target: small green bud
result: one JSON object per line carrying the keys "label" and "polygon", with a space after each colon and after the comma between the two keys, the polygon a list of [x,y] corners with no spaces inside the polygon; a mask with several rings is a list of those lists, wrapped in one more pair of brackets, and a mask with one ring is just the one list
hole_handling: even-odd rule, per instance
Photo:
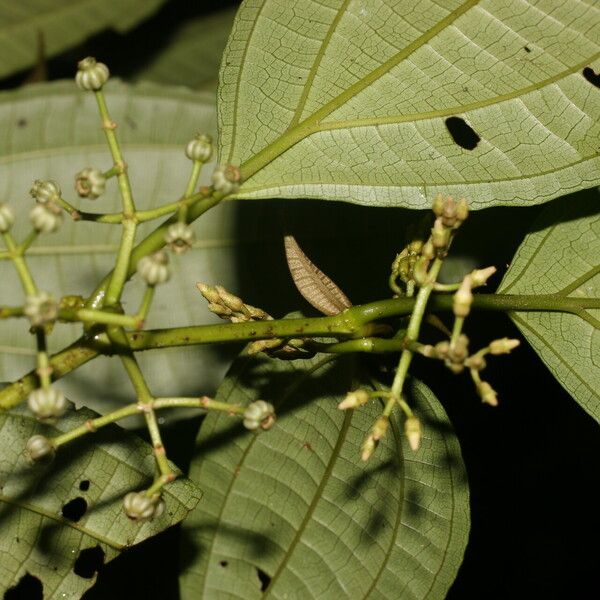
{"label": "small green bud", "polygon": [[373,454],[377,446],[377,442],[374,438],[372,433],[369,433],[366,437],[361,447],[361,460],[365,462],[369,460]]}
{"label": "small green bud", "polygon": [[416,417],[412,416],[407,418],[404,425],[404,429],[407,440],[411,449],[416,452],[419,448],[421,444],[422,436],[422,429],[420,420]]}
{"label": "small green bud", "polygon": [[431,259],[435,258],[436,253],[435,252],[435,248],[431,240],[428,240],[424,245],[422,249],[422,253],[421,253],[424,258],[428,260],[433,260]]}
{"label": "small green bud", "polygon": [[431,242],[434,248],[438,250],[446,249],[448,247],[450,240],[450,230],[444,226],[441,218],[437,218],[434,223],[431,233]]}
{"label": "small green bud", "polygon": [[209,161],[212,156],[213,151],[212,136],[205,134],[199,134],[187,144],[185,151],[186,156],[191,160],[205,163]]}
{"label": "small green bud", "polygon": [[471,291],[472,287],[472,281],[470,275],[464,276],[464,278],[459,288],[454,295],[453,300],[453,309],[454,315],[458,318],[463,318],[467,317],[470,311],[473,300],[473,295]]}
{"label": "small green bud", "polygon": [[108,67],[105,64],[97,62],[95,58],[91,57],[86,57],[78,63],[78,70],[75,78],[77,86],[84,91],[99,91],[107,81],[110,75]]}
{"label": "small green bud", "polygon": [[507,354],[520,345],[520,341],[516,339],[504,338],[492,341],[489,345],[489,350],[492,355],[496,355]]}
{"label": "small green bud", "polygon": [[473,288],[482,286],[486,284],[488,279],[496,272],[496,268],[493,265],[484,269],[480,269],[472,271],[470,275]]}
{"label": "small green bud", "polygon": [[222,165],[216,167],[212,175],[212,180],[215,191],[219,192],[225,196],[235,193],[239,188],[241,181],[241,173],[238,167],[231,165]]}
{"label": "small green bud", "polygon": [[59,229],[63,221],[63,215],[60,206],[54,202],[49,201],[44,204],[38,204],[30,211],[29,216],[33,227],[38,231],[44,233],[53,233]]}
{"label": "small green bud", "polygon": [[25,451],[25,455],[30,462],[40,462],[52,459],[55,453],[55,449],[51,442],[47,437],[38,434],[29,438],[26,444]]}
{"label": "small green bud", "polygon": [[137,267],[137,272],[149,286],[155,286],[164,283],[169,280],[170,276],[169,259],[167,253],[163,251],[158,251],[150,255],[146,256],[139,260]]}
{"label": "small green bud", "polygon": [[339,403],[338,408],[342,410],[351,409],[359,407],[367,403],[369,399],[369,392],[365,389],[360,388],[353,391],[348,392],[344,399]]}
{"label": "small green bud", "polygon": [[42,291],[37,294],[27,296],[24,307],[24,313],[28,318],[33,326],[40,326],[46,323],[52,322],[58,317],[59,304],[51,295],[46,292]]}
{"label": "small green bud", "polygon": [[189,250],[192,246],[195,240],[195,235],[193,230],[189,226],[182,222],[178,222],[170,226],[167,231],[164,238],[166,243],[173,252],[177,254],[182,254]]}
{"label": "small green bud", "polygon": [[160,515],[164,510],[164,505],[161,505],[160,496],[150,497],[145,492],[130,492],[125,497],[123,503],[124,510],[127,517],[133,521],[139,522],[144,521],[148,521]]}
{"label": "small green bud", "polygon": [[243,424],[248,430],[255,430],[259,428],[266,430],[271,428],[275,421],[275,411],[273,405],[263,400],[259,400],[251,403],[245,410]]}
{"label": "small green bud", "polygon": [[38,203],[43,204],[50,202],[57,203],[61,196],[61,190],[58,184],[52,180],[36,180],[30,190],[30,194]]}
{"label": "small green bud", "polygon": [[372,436],[375,442],[377,442],[383,438],[386,434],[389,427],[389,419],[385,416],[380,416],[376,421],[371,430]]}
{"label": "small green bud", "polygon": [[445,200],[442,194],[438,194],[435,198],[432,204],[432,209],[436,217],[441,217],[443,213]]}
{"label": "small green bud", "polygon": [[480,396],[483,403],[496,407],[498,404],[497,393],[488,382],[482,381],[478,388],[478,392]]}
{"label": "small green bud", "polygon": [[67,407],[67,402],[62,392],[54,387],[38,388],[30,393],[28,397],[28,406],[32,413],[40,420],[45,420],[57,418],[63,415]]}
{"label": "small green bud", "polygon": [[207,284],[201,283],[203,282],[198,282],[196,285],[198,289],[201,293],[205,299],[212,303],[216,304],[220,302],[220,296],[217,290],[213,287]]}
{"label": "small green bud", "polygon": [[0,233],[4,233],[8,232],[11,228],[13,224],[15,219],[13,211],[9,204],[4,203],[0,203]]}
{"label": "small green bud", "polygon": [[104,193],[106,185],[106,178],[101,170],[89,167],[79,172],[76,176],[75,181],[75,189],[78,195],[83,198],[96,199]]}
{"label": "small green bud", "polygon": [[463,198],[457,203],[456,210],[456,217],[460,224],[465,221],[468,217],[469,211],[467,200]]}

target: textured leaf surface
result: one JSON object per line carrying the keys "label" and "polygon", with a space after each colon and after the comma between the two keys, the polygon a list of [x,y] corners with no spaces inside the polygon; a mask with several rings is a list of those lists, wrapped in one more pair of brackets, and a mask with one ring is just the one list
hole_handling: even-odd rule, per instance
{"label": "textured leaf surface", "polygon": [[135,79],[174,85],[183,85],[196,89],[215,89],[222,55],[232,26],[235,10],[227,10],[186,22],[173,33],[164,49],[145,65],[134,73]]}
{"label": "textured leaf surface", "polygon": [[51,57],[83,41],[88,37],[107,28],[113,28],[119,31],[126,31],[158,8],[165,0],[29,0],[25,2],[18,2],[11,0],[0,0],[0,77],[4,77],[19,70],[32,66],[38,59],[38,34],[43,34],[45,55]]}
{"label": "textured leaf surface", "polygon": [[[378,206],[428,207],[434,194],[441,192],[470,197],[472,207],[538,203],[599,182],[600,88],[582,76],[584,68],[600,69],[600,8],[596,3],[571,0],[561,2],[531,1],[453,0],[446,2],[397,0],[247,0],[240,9],[223,60],[219,93],[221,159],[241,165],[247,180],[238,195],[243,198],[302,197],[336,199]],[[471,151],[454,142],[445,121],[449,118],[462,119],[480,140]]]}
{"label": "textured leaf surface", "polygon": [[[34,179],[56,179],[67,199],[89,211],[108,212],[121,209],[116,181],[109,181],[106,194],[94,202],[78,200],[73,189],[74,174],[88,165],[107,170],[111,162],[101,129],[93,95],[80,93],[71,82],[33,86],[0,96],[0,201],[9,201],[18,213],[13,235],[21,240],[29,231],[28,212],[34,204],[28,193]],[[115,83],[107,88],[107,99],[128,165],[135,197],[140,208],[148,208],[177,199],[184,191],[191,167],[183,152],[184,145],[199,130],[215,134],[215,110],[212,95],[158,87],[150,84],[131,86]],[[159,289],[147,322],[149,328],[182,325],[219,320],[207,311],[194,285],[197,280],[217,282],[235,290],[235,270],[232,266],[235,205],[229,204],[210,210],[197,225],[198,249],[173,260],[173,279]],[[28,261],[38,286],[58,296],[65,294],[88,295],[113,264],[120,235],[120,226],[72,223],[67,220],[59,232],[41,237],[33,247]],[[193,395],[216,389],[227,367],[222,351],[206,347],[140,355],[140,361],[155,394]],[[101,413],[131,400],[131,389],[117,358],[98,358],[58,384],[74,402],[95,406]],[[23,320],[1,320],[0,325],[0,380],[9,381],[30,370],[34,364],[34,341]],[[3,259],[0,263],[0,305],[22,304],[23,292],[10,262]],[[81,326],[58,324],[49,339],[51,351],[58,350],[81,334]],[[124,299],[126,310],[135,312],[143,293],[143,284],[134,280],[127,290]],[[147,222],[140,230],[140,237],[156,225]],[[213,165],[208,165],[203,177],[207,180]]]}
{"label": "textured leaf surface", "polygon": [[[57,429],[39,425],[31,415],[21,410],[0,414],[0,587],[1,594],[14,585],[26,572],[41,580],[45,598],[78,599],[93,582],[93,572],[83,577],[73,570],[81,550],[99,547],[104,553],[104,561],[112,559],[124,548],[136,544],[184,518],[199,500],[201,493],[189,480],[178,480],[165,488],[164,496],[166,510],[152,522],[141,524],[131,522],[125,515],[122,508],[123,496],[133,489],[144,489],[152,480],[155,468],[151,446],[115,426],[95,434],[94,445],[88,440],[63,450],[50,465],[30,467],[22,453],[28,438],[35,433],[54,435],[80,425],[98,415],[86,409],[77,411],[71,410],[57,424]],[[81,515],[64,510],[74,521],[63,516],[63,506],[78,498],[85,512]]]}
{"label": "textured leaf surface", "polygon": [[[248,403],[260,397],[275,402],[279,417],[274,429],[258,435],[239,430],[228,416],[208,416],[202,427],[191,477],[204,491],[203,502],[184,524],[187,543],[182,553],[187,567],[182,579],[182,598],[300,598],[304,599],[413,598],[443,598],[458,569],[467,540],[469,516],[467,483],[459,447],[440,404],[421,382],[413,385],[410,397],[426,424],[422,450],[412,454],[396,424],[369,464],[360,463],[360,444],[381,407],[374,404],[354,412],[343,413],[336,406],[351,384],[350,362],[333,363],[320,357],[307,361],[283,362],[254,357],[239,359],[218,391],[221,401]],[[261,590],[260,571],[270,578],[270,584]]]}
{"label": "textured leaf surface", "polygon": [[[600,298],[600,213],[588,205],[566,199],[553,203],[544,209],[531,234],[526,237],[501,284],[499,292],[515,294],[555,294],[563,298],[573,297]],[[577,314],[558,312],[515,312],[511,317],[554,375],[588,413],[600,422],[600,309],[583,309]],[[600,199],[600,193],[595,190],[595,207]]]}

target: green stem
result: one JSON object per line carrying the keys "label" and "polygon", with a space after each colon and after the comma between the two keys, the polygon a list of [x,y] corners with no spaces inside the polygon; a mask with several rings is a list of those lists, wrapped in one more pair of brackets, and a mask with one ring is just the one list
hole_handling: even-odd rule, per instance
{"label": "green stem", "polygon": [[0,319],[15,317],[24,317],[24,311],[22,306],[16,307],[0,307]]}
{"label": "green stem", "polygon": [[137,226],[135,220],[124,218],[122,235],[115,265],[106,293],[104,305],[115,306],[119,301],[125,284],[127,280],[131,254],[134,246]]}
{"label": "green stem", "polygon": [[143,298],[139,309],[136,315],[136,319],[141,323],[146,319],[148,313],[154,297],[155,290],[155,286],[147,286],[145,290]]}
{"label": "green stem", "polygon": [[450,348],[454,348],[462,332],[462,329],[464,325],[465,319],[462,317],[455,317],[453,328],[450,340]]}
{"label": "green stem", "polygon": [[11,233],[9,231],[2,234],[7,248],[10,253],[10,257],[16,270],[26,295],[30,296],[38,294],[38,289],[34,282],[27,264]]}
{"label": "green stem", "polygon": [[35,241],[39,235],[39,231],[33,228],[18,248],[19,254],[23,255],[27,250]]}

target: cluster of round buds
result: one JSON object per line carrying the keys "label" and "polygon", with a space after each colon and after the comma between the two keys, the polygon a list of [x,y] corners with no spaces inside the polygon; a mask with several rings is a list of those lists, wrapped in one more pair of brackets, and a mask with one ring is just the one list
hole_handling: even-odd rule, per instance
{"label": "cluster of round buds", "polygon": [[420,420],[416,416],[411,416],[406,419],[404,425],[404,429],[406,437],[410,447],[413,451],[417,451],[420,447],[422,436],[422,428]]}
{"label": "cluster of round buds", "polygon": [[423,243],[421,240],[414,240],[407,245],[396,257],[391,267],[392,274],[398,276],[405,282],[412,280],[413,270],[416,262],[421,254]]}
{"label": "cluster of round buds", "polygon": [[182,222],[177,222],[169,227],[166,232],[164,238],[166,243],[173,252],[177,254],[181,254],[189,250],[192,246],[195,240],[195,235],[191,227]]}
{"label": "cluster of round buds", "polygon": [[57,418],[63,415],[67,408],[67,402],[63,393],[59,390],[53,387],[39,388],[32,391],[28,397],[28,406],[32,413],[40,420],[48,420]]}
{"label": "cluster of round buds", "polygon": [[212,156],[213,152],[213,148],[212,137],[207,134],[199,134],[187,144],[185,151],[186,156],[191,160],[203,163],[208,162]]}
{"label": "cluster of round buds", "polygon": [[[209,302],[208,307],[210,311],[224,319],[229,320],[234,323],[251,321],[268,320],[273,319],[270,315],[261,309],[245,303],[242,299],[231,293],[221,286],[210,286],[204,283],[198,282],[197,287],[201,293]],[[279,340],[260,340],[268,342],[272,341],[276,342],[273,347],[281,345]],[[269,347],[267,343],[265,348]],[[257,351],[263,351],[263,347],[262,349]]]}
{"label": "cluster of round buds", "polygon": [[270,429],[275,423],[275,410],[272,404],[262,400],[257,400],[259,401],[252,402],[246,409],[243,416],[243,424],[246,429],[253,430],[260,428],[266,430]]}
{"label": "cluster of round buds", "polygon": [[51,295],[46,292],[42,291],[34,295],[27,295],[24,307],[24,314],[30,321],[31,325],[37,327],[54,321],[58,317],[59,304]]}
{"label": "cluster of round buds", "polygon": [[155,286],[164,283],[169,280],[171,274],[169,266],[169,258],[166,252],[162,251],[158,251],[150,255],[144,257],[138,261],[137,268],[137,272],[143,279],[148,286]]}
{"label": "cluster of round buds", "polygon": [[61,208],[59,205],[52,201],[47,201],[46,203],[35,205],[29,214],[30,220],[34,228],[38,231],[44,233],[52,233],[58,230],[63,221],[63,216]]}
{"label": "cluster of round buds", "polygon": [[80,197],[92,199],[92,200],[97,198],[104,193],[106,185],[106,178],[101,170],[89,167],[79,172],[75,177],[75,190]]}
{"label": "cluster of round buds", "polygon": [[108,67],[104,64],[96,61],[94,57],[86,57],[78,63],[78,70],[76,76],[76,83],[79,88],[86,91],[99,91],[107,81],[110,75]]}
{"label": "cluster of round buds", "polygon": [[342,410],[351,409],[359,407],[367,403],[370,397],[369,392],[365,389],[359,388],[359,389],[348,392],[344,399],[339,403],[338,408]]}
{"label": "cluster of round buds", "polygon": [[25,449],[25,455],[30,462],[39,462],[52,459],[55,453],[55,449],[52,443],[47,437],[37,434],[28,439]]}
{"label": "cluster of round buds", "polygon": [[5,233],[9,231],[13,224],[15,219],[13,211],[9,204],[4,203],[0,203],[0,233]]}
{"label": "cluster of round buds", "polygon": [[444,360],[446,366],[453,372],[457,374],[462,372],[464,369],[464,362],[468,356],[468,349],[469,341],[466,335],[461,334],[453,345],[446,341],[440,342],[433,347],[433,356]]}
{"label": "cluster of round buds", "polygon": [[150,497],[144,492],[130,492],[124,497],[123,506],[125,513],[130,520],[138,522],[151,520],[158,517],[164,512],[165,504],[158,493]]}
{"label": "cluster of round buds", "polygon": [[212,181],[215,191],[220,193],[224,196],[226,196],[236,192],[239,188],[241,181],[241,172],[239,168],[233,165],[222,165],[216,167],[212,174]]}
{"label": "cluster of round buds", "polygon": [[468,218],[468,205],[466,200],[462,199],[456,202],[450,197],[445,197],[440,194],[435,199],[433,203],[433,212],[440,220],[442,225],[447,228],[456,229]]}
{"label": "cluster of round buds", "polygon": [[61,190],[58,184],[52,180],[35,180],[33,185],[30,190],[30,195],[40,204],[53,203],[57,204],[61,197]]}

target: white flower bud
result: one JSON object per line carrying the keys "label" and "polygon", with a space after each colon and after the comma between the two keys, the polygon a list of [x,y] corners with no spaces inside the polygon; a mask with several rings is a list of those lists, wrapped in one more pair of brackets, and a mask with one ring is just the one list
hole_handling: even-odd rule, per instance
{"label": "white flower bud", "polygon": [[88,198],[92,200],[97,198],[104,193],[106,185],[106,178],[101,170],[89,167],[79,172],[76,176],[75,181],[75,190],[80,197]]}
{"label": "white flower bud", "polygon": [[49,201],[47,203],[34,206],[29,215],[33,226],[37,231],[45,233],[52,233],[58,230],[63,221],[63,215],[60,206],[53,202]]}
{"label": "white flower bud", "polygon": [[465,318],[469,314],[473,299],[473,295],[471,291],[472,285],[471,277],[468,274],[463,280],[459,288],[453,298],[453,311],[455,316],[459,318]]}
{"label": "white flower bud", "polygon": [[46,437],[42,435],[35,435],[28,439],[25,449],[25,455],[30,462],[39,462],[45,459],[50,459],[54,456],[55,450],[50,440]]}
{"label": "white flower bud", "polygon": [[431,241],[435,249],[446,249],[450,241],[450,232],[448,228],[444,226],[440,217],[435,220],[432,230],[431,235]]}
{"label": "white flower bud", "polygon": [[507,354],[520,345],[520,341],[516,339],[504,338],[492,341],[489,345],[489,350],[492,355],[496,355]]}
{"label": "white flower bud", "polygon": [[377,420],[371,430],[372,436],[375,442],[377,442],[383,438],[387,432],[389,425],[389,419],[385,416],[380,416]]}
{"label": "white flower bud", "polygon": [[498,404],[497,393],[488,382],[482,381],[478,388],[478,392],[480,396],[483,403],[496,407]]}
{"label": "white flower bud", "polygon": [[215,191],[222,193],[225,196],[236,192],[239,188],[241,180],[241,173],[238,167],[231,165],[222,165],[216,167],[212,175],[212,180]]}
{"label": "white flower bud", "polygon": [[482,286],[486,284],[488,279],[496,272],[496,268],[493,265],[484,269],[480,269],[472,271],[470,275],[473,288]]}
{"label": "white flower bud", "polygon": [[9,204],[4,203],[0,203],[0,233],[5,233],[9,231],[13,224],[15,219],[13,211]]}
{"label": "white flower bud", "polygon": [[179,222],[172,225],[168,228],[164,238],[166,243],[172,251],[178,254],[182,254],[191,248],[195,240],[195,235],[193,231],[189,226],[182,222]]}
{"label": "white flower bud", "polygon": [[53,387],[39,388],[32,391],[28,397],[28,405],[30,410],[38,419],[43,420],[51,419],[59,417],[66,411],[67,405],[66,399],[61,391]]}
{"label": "white flower bud", "polygon": [[37,294],[27,296],[24,307],[24,313],[28,318],[33,326],[39,326],[53,321],[58,317],[59,304],[51,295],[46,292],[42,291]]}
{"label": "white flower bud", "polygon": [[170,272],[168,255],[163,251],[159,251],[144,257],[139,260],[137,266],[137,272],[144,280],[148,285],[153,286],[161,284],[169,280],[171,274]]}
{"label": "white flower bud", "polygon": [[61,190],[59,186],[55,181],[51,180],[41,181],[43,180],[36,180],[30,190],[30,194],[38,203],[43,204],[50,202],[57,203],[61,196]]}
{"label": "white flower bud", "polygon": [[199,134],[187,144],[185,151],[186,156],[191,160],[205,163],[209,161],[212,156],[213,151],[212,136],[205,134]]}
{"label": "white flower bud", "polygon": [[407,418],[404,425],[404,429],[409,445],[412,450],[416,452],[419,448],[421,443],[422,435],[421,421],[416,417],[412,416]]}
{"label": "white flower bud", "polygon": [[359,407],[365,404],[369,399],[369,392],[363,388],[348,392],[343,401],[339,403],[338,408],[342,410],[350,409]]}
{"label": "white flower bud", "polygon": [[144,521],[151,520],[163,513],[164,507],[159,497],[149,497],[145,492],[130,492],[125,497],[123,503],[124,511],[128,518],[134,521]]}
{"label": "white flower bud", "polygon": [[373,454],[377,445],[377,441],[374,438],[372,433],[368,434],[363,443],[361,449],[361,460],[365,462],[369,460]]}
{"label": "white flower bud", "polygon": [[238,313],[242,313],[244,310],[244,303],[240,298],[229,292],[226,289],[219,285],[214,288],[219,293],[220,303],[233,312]]}
{"label": "white flower bud", "polygon": [[263,400],[259,400],[250,404],[245,410],[243,423],[244,427],[250,430],[257,430],[259,427],[266,430],[271,428],[275,421],[275,411],[273,405]]}
{"label": "white flower bud", "polygon": [[75,78],[77,86],[81,89],[87,91],[95,91],[100,90],[107,81],[110,75],[108,67],[105,64],[97,62],[95,58],[91,57],[87,57],[78,63],[78,70]]}

